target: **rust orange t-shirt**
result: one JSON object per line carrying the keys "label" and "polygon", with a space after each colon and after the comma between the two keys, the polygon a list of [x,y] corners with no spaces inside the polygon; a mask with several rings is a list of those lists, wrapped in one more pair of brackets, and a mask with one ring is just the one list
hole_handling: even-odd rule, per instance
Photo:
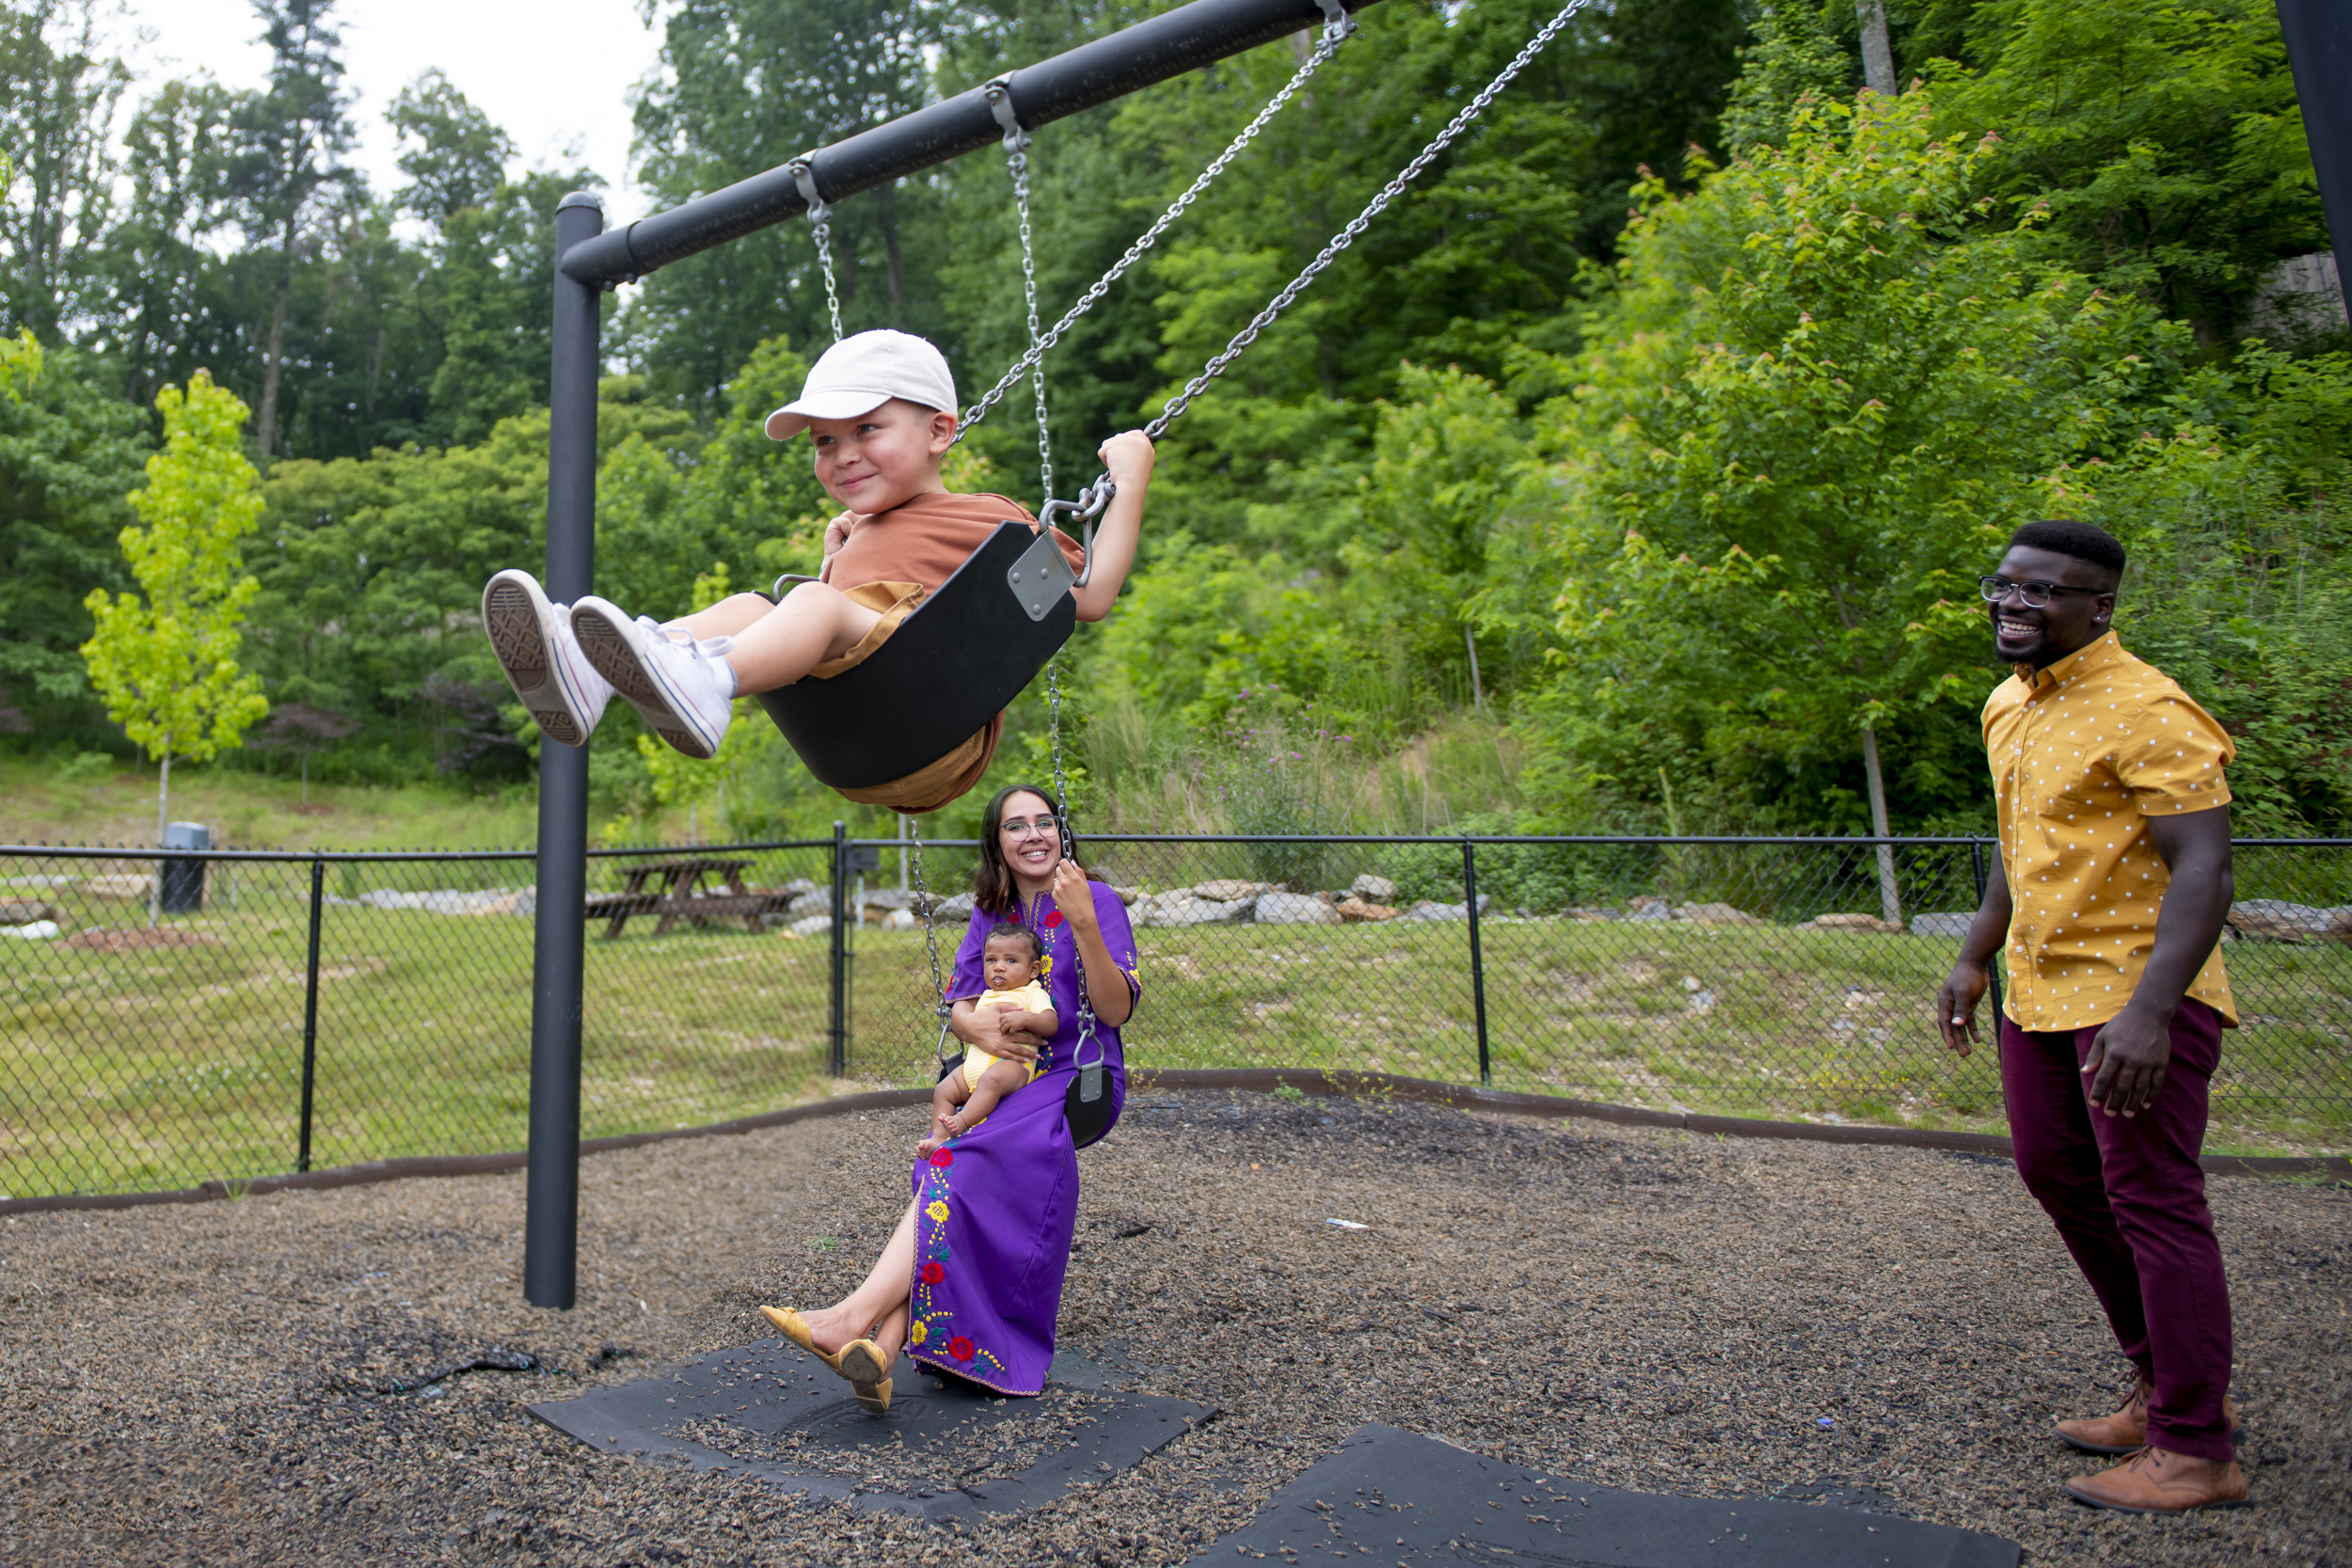
{"label": "rust orange t-shirt", "polygon": [[[882,612],[884,619],[845,658],[819,665],[814,674],[831,676],[869,656],[1008,519],[1035,524],[1034,515],[1014,500],[993,494],[930,493],[918,496],[892,511],[863,516],[821,570],[821,580]],[[1002,713],[955,750],[910,777],[869,789],[840,791],[850,799],[917,814],[934,810],[967,792],[986,771],[1002,734]],[[1059,530],[1053,532],[1074,574],[1083,567],[1083,547]]]}
{"label": "rust orange t-shirt", "polygon": [[[1017,502],[999,495],[934,493],[916,496],[895,510],[864,517],[853,525],[847,541],[824,566],[822,580],[842,591],[871,583],[909,582],[933,593],[987,540],[1000,522],[1013,520],[1035,524],[1034,515]],[[1083,554],[1078,543],[1057,529],[1054,533],[1074,573],[1081,568]]]}

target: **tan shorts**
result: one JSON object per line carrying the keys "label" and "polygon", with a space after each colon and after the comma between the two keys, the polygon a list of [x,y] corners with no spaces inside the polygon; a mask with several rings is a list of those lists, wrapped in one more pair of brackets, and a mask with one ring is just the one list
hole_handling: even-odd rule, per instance
{"label": "tan shorts", "polygon": [[[948,753],[914,773],[876,786],[836,790],[845,799],[913,815],[934,811],[960,798],[977,784],[993,756],[1002,725],[1001,713]],[[868,659],[927,597],[927,590],[918,583],[883,581],[859,585],[842,592],[851,601],[877,611],[882,617],[859,641],[840,657],[818,663],[809,673],[815,678],[833,678]]]}

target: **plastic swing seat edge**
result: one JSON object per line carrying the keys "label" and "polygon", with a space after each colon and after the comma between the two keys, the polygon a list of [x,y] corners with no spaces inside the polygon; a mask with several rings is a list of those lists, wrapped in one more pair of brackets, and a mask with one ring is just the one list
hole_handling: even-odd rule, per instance
{"label": "plastic swing seat edge", "polygon": [[[758,700],[814,778],[835,790],[873,788],[914,774],[954,751],[1007,707],[1065,643],[1076,626],[1075,603],[1067,589],[1072,578],[1057,547],[1037,552],[1041,536],[1027,523],[1007,519],[868,657],[846,672],[760,693]],[[1053,599],[1039,606],[1037,576],[1051,578],[1056,566],[1059,574]]]}

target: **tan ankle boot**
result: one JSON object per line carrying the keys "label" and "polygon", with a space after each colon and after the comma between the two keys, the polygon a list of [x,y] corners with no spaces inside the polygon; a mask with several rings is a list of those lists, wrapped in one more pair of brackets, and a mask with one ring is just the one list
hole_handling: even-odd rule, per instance
{"label": "tan ankle boot", "polygon": [[[2058,1434],[2070,1445],[2088,1452],[2109,1455],[2133,1453],[2147,1444],[2147,1412],[2153,1384],[2143,1377],[2137,1382],[2121,1409],[2107,1417],[2061,1420],[2055,1425]],[[2243,1429],[2242,1416],[2233,1401],[2225,1393],[2224,1413],[2233,1443]]]}
{"label": "tan ankle boot", "polygon": [[2218,1462],[2175,1453],[2157,1448],[2145,1448],[2114,1469],[2068,1481],[2065,1490],[2075,1498],[2102,1509],[2137,1513],[2178,1513],[2203,1508],[2237,1508],[2248,1504],[2249,1484],[2237,1461]]}

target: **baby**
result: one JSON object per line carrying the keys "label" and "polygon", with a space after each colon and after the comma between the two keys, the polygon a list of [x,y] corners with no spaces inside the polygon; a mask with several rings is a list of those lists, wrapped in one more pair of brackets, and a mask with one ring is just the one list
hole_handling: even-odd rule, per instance
{"label": "baby", "polygon": [[[983,943],[983,970],[989,988],[975,1001],[975,1014],[993,1012],[998,1036],[1031,1035],[1041,1046],[1056,1033],[1059,1022],[1040,977],[1041,953],[1036,933],[1020,924],[1003,923],[996,926]],[[917,1147],[924,1157],[982,1121],[1004,1097],[1032,1081],[1039,1064],[1000,1058],[976,1047],[966,1050],[961,1067],[939,1083],[934,1091],[931,1135]]]}

